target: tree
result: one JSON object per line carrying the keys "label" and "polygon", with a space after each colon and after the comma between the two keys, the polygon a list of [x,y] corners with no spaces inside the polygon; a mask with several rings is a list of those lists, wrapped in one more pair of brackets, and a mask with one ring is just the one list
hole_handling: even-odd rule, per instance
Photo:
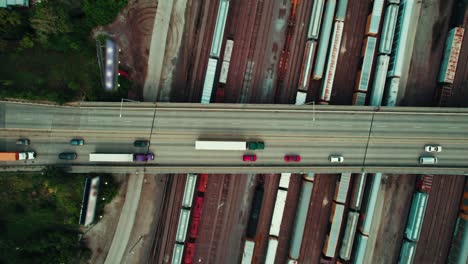
{"label": "tree", "polygon": [[34,43],[32,39],[29,35],[24,35],[20,42],[19,41],[19,46],[18,48],[20,51],[26,49],[32,48],[34,45]]}
{"label": "tree", "polygon": [[70,32],[72,27],[68,15],[62,7],[58,6],[53,6],[47,2],[42,2],[34,6],[32,14],[30,18],[31,27],[34,29],[38,39],[42,44],[46,44],[51,36]]}
{"label": "tree", "polygon": [[5,32],[9,30],[9,28],[11,28],[17,26],[21,24],[21,17],[19,13],[16,10],[0,9],[0,32]]}

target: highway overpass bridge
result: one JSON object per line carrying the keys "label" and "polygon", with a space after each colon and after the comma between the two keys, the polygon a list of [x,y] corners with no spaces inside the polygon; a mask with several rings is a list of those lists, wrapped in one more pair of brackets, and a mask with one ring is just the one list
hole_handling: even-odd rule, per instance
{"label": "highway overpass bridge", "polygon": [[[38,155],[35,161],[0,162],[0,168],[4,170],[36,170],[48,165],[63,166],[72,172],[155,173],[181,173],[188,172],[233,173],[316,172],[321,173],[354,172],[427,173],[468,174],[468,109],[450,108],[368,107],[346,106],[216,104],[207,105],[179,103],[103,103],[82,102],[66,106],[43,105],[6,102],[0,102],[0,151],[16,151],[35,150]],[[148,150],[156,154],[155,160],[147,163],[89,163],[89,153],[125,153],[146,152],[147,149],[135,148],[132,143],[137,139],[148,139],[152,142]],[[252,151],[223,151],[195,150],[196,139],[225,140],[263,140],[266,146],[264,150]],[[437,165],[419,165],[419,156],[430,154],[424,152],[425,144],[438,144],[443,146],[443,151],[434,155],[439,159]],[[73,161],[58,160],[58,154],[62,152],[77,152],[78,158]],[[284,154],[300,154],[303,160],[298,163],[287,163],[283,160]],[[86,145],[78,147],[69,145],[69,140],[76,137],[85,138]],[[328,157],[333,154],[344,156],[344,163],[337,165],[329,162]],[[242,162],[242,155],[246,153],[257,154],[258,160],[252,163]],[[26,147],[15,145],[15,139],[25,137],[31,139],[31,145]]]}

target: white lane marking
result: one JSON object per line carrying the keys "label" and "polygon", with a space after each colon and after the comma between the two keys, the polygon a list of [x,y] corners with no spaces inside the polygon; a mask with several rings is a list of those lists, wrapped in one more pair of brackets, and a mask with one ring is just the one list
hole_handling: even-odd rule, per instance
{"label": "white lane marking", "polygon": [[389,126],[384,125],[379,125],[376,127],[381,128],[385,128]]}
{"label": "white lane marking", "polygon": [[353,125],[349,124],[343,124],[339,126],[346,127],[350,127]]}
{"label": "white lane marking", "polygon": [[30,121],[33,119],[30,117],[26,117],[24,118],[23,119],[23,120]]}
{"label": "white lane marking", "polygon": [[422,127],[420,126],[413,126],[413,128],[421,129],[420,128]]}
{"label": "white lane marking", "polygon": [[457,129],[461,127],[456,126],[450,126],[447,128],[452,129]]}
{"label": "white lane marking", "polygon": [[124,120],[125,123],[130,123],[134,121],[131,120]]}

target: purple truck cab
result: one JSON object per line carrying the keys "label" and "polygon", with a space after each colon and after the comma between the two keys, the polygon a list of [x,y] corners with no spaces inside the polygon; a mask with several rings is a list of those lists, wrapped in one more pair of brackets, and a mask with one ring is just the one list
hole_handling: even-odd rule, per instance
{"label": "purple truck cab", "polygon": [[144,162],[154,160],[154,153],[135,153],[134,156],[134,161],[140,162]]}

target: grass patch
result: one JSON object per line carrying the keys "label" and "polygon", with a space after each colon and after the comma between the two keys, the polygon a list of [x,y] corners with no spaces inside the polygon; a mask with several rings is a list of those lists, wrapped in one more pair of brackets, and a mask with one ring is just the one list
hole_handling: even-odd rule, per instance
{"label": "grass patch", "polygon": [[[48,168],[41,173],[5,173],[0,176],[0,195],[2,202],[0,206],[0,263],[85,263],[89,258],[90,252],[79,240],[79,218],[84,187],[84,175],[67,174],[53,168]],[[117,192],[118,186],[109,175],[103,175],[101,179],[100,193],[98,201],[98,210],[102,210],[105,204],[110,201]],[[105,197],[104,202],[101,197]]]}

